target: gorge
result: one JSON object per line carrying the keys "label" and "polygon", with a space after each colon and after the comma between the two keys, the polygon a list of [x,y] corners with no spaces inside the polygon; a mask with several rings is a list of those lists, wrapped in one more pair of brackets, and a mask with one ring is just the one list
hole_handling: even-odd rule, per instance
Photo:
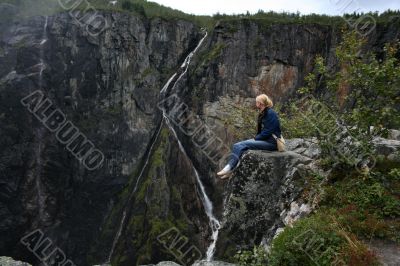
{"label": "gorge", "polygon": [[[304,83],[305,75],[312,71],[316,55],[323,55],[331,66],[335,64],[334,50],[342,37],[339,27],[314,23],[280,23],[266,24],[261,21],[243,18],[217,21],[209,30],[193,21],[155,17],[151,18],[127,12],[100,10],[109,27],[97,35],[90,34],[67,12],[2,21],[0,27],[0,240],[0,254],[35,265],[45,265],[19,240],[39,228],[75,265],[83,266],[109,263],[114,266],[155,264],[161,261],[176,261],[181,264],[190,265],[199,258],[209,260],[227,260],[237,249],[269,241],[281,224],[278,212],[287,211],[300,194],[298,176],[291,169],[311,162],[310,158],[297,152],[269,156],[255,153],[248,154],[238,175],[249,177],[251,184],[279,177],[292,186],[282,192],[280,183],[270,190],[262,185],[247,193],[263,196],[261,189],[268,189],[265,207],[272,215],[261,219],[266,227],[252,227],[251,221],[237,217],[237,221],[224,228],[227,192],[244,188],[238,180],[223,182],[215,177],[235,139],[224,123],[225,110],[220,102],[249,103],[260,93],[271,95],[275,102],[284,105]],[[87,169],[79,157],[74,155],[21,103],[22,99],[39,89],[105,157],[97,169]],[[368,49],[381,52],[384,43],[400,38],[400,27],[396,24],[379,24],[368,36]],[[159,241],[157,237],[174,227],[183,238],[187,253],[178,258]],[[256,165],[269,165],[272,161],[283,167],[272,168],[276,175],[253,175]],[[221,152],[216,160],[202,149],[210,145]],[[0,4],[1,15],[11,11],[9,4]],[[83,143],[75,143],[73,149],[84,149]],[[173,95],[177,102],[165,103]],[[182,103],[186,108],[184,112],[179,112]]]}

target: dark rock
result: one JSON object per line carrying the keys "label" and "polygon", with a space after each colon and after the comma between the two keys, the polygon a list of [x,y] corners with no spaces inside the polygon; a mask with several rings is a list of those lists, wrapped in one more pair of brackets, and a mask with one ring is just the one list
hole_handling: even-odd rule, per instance
{"label": "dark rock", "polygon": [[316,159],[320,156],[321,152],[320,148],[318,144],[318,140],[316,138],[312,139],[305,139],[298,138],[294,139],[291,139],[285,140],[285,144],[286,150],[295,152],[310,158]]}
{"label": "dark rock", "polygon": [[[249,151],[243,157],[238,167],[235,171],[227,186],[228,190],[224,216],[222,233],[219,252],[223,252],[223,246],[233,245],[238,249],[251,249],[253,245],[268,244],[275,234],[276,230],[286,224],[298,214],[299,210],[290,212],[290,207],[295,208],[293,202],[299,199],[302,192],[306,186],[306,176],[310,170],[308,167],[314,160],[291,151],[283,152]],[[286,216],[285,212],[289,212]]]}
{"label": "dark rock", "polygon": [[[110,27],[97,36],[90,35],[82,25],[71,14],[63,13],[47,17],[36,17],[18,21],[0,29],[0,128],[2,137],[0,143],[0,230],[0,252],[35,264],[38,260],[18,241],[25,235],[36,229],[41,229],[77,266],[105,262],[122,216],[121,206],[126,206],[126,198],[120,195],[130,189],[129,184],[134,184],[144,162],[145,156],[159,126],[160,112],[157,107],[159,92],[173,70],[179,68],[185,57],[202,36],[199,28],[190,22],[178,20],[168,21],[157,18],[149,20],[124,13],[100,12]],[[39,89],[106,157],[101,167],[93,171],[87,170],[56,138],[55,134],[47,130],[42,123],[21,104],[20,100]],[[194,192],[175,199],[174,204],[184,205],[175,216],[183,215],[186,223],[191,224],[192,231],[207,230],[208,223],[201,208],[193,211],[194,206],[187,203],[202,203]],[[168,174],[164,173],[164,179],[171,179],[181,175],[187,179],[186,184],[178,183],[172,187],[180,192],[186,185],[195,191],[195,175],[191,172],[182,172],[190,168],[181,167]],[[164,214],[179,207],[166,205],[161,209]],[[196,241],[206,241],[207,235],[200,235]],[[171,160],[169,166],[173,170],[178,162]],[[161,195],[155,195],[160,200],[166,198]],[[140,219],[147,220],[144,215]]]}

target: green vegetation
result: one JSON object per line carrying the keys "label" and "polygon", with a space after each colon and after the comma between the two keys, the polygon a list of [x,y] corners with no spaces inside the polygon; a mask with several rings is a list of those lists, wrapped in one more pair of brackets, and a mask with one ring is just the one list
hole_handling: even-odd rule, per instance
{"label": "green vegetation", "polygon": [[365,39],[361,39],[353,32],[345,33],[343,44],[337,50],[337,56],[341,65],[341,70],[336,77],[332,81],[328,80],[336,91],[339,91],[340,86],[349,86],[351,89],[350,95],[343,100],[348,101],[352,101],[352,107],[346,114],[346,120],[355,125],[361,130],[370,134],[370,126],[374,126],[378,134],[382,134],[382,130],[389,128],[400,128],[400,109],[398,108],[400,103],[400,95],[399,91],[400,83],[400,74],[399,61],[396,57],[400,46],[400,42],[386,44],[384,48],[384,58],[380,59],[371,52],[361,57],[356,56],[363,47],[366,41]]}
{"label": "green vegetation", "polygon": [[400,125],[400,110],[397,108],[400,102],[400,95],[398,89],[400,85],[400,72],[398,55],[399,55],[400,42],[387,43],[384,48],[384,54],[379,56],[371,52],[364,54],[360,53],[365,49],[366,39],[358,36],[354,31],[344,33],[344,39],[341,45],[337,48],[336,53],[339,63],[339,71],[332,73],[326,66],[322,66],[322,59],[320,59],[319,78],[324,80],[329,90],[336,92],[336,102],[341,109],[346,122],[356,126],[366,133],[371,134],[370,126],[375,127],[375,133],[379,134],[383,134],[386,128],[398,128]]}
{"label": "green vegetation", "polygon": [[379,238],[386,239],[400,243],[400,238],[397,233],[400,228],[400,202],[398,193],[400,185],[400,177],[398,168],[392,168],[386,173],[379,170],[372,171],[370,175],[364,176],[357,175],[351,176],[346,176],[330,185],[326,186],[324,196],[321,202],[321,207],[323,212],[330,213],[335,216],[345,229],[363,239]]}
{"label": "green vegetation", "polygon": [[307,97],[300,100],[292,101],[284,107],[280,105],[274,106],[279,116],[282,130],[286,138],[307,138],[314,137],[323,138],[327,132],[331,132],[336,126],[336,117],[332,115],[331,110],[324,104],[323,104],[317,99],[313,97]]}
{"label": "green vegetation", "polygon": [[[354,31],[344,32],[343,41],[336,50],[336,55],[339,62],[338,67],[339,71],[333,70],[329,70],[324,64],[324,59],[321,57],[317,57],[315,71],[306,77],[307,87],[299,89],[301,93],[313,93],[319,86],[324,85],[329,90],[337,94],[332,101],[324,103],[338,111],[346,123],[356,126],[360,132],[370,135],[373,133],[378,134],[383,134],[387,128],[396,128],[400,127],[400,110],[398,107],[400,103],[400,95],[398,89],[400,85],[400,74],[399,61],[396,56],[399,52],[400,42],[386,44],[384,48],[384,54],[382,59],[370,51],[366,54],[362,54],[367,39],[362,38]],[[375,132],[371,132],[371,125]]]}
{"label": "green vegetation", "polygon": [[232,24],[228,31],[235,32],[237,29],[237,21],[248,22],[253,22],[259,24],[262,28],[266,28],[274,24],[313,24],[326,25],[336,27],[343,26],[347,24],[356,25],[355,22],[359,20],[361,26],[363,18],[370,17],[380,24],[395,24],[400,25],[400,12],[389,10],[380,14],[371,12],[366,14],[360,13],[345,14],[343,17],[337,16],[331,16],[316,14],[302,15],[299,13],[293,13],[283,12],[279,13],[271,11],[267,12],[260,9],[257,14],[240,14],[236,15],[216,14],[212,17],[217,21],[223,21],[230,22],[226,25]]}
{"label": "green vegetation", "polygon": [[[363,155],[373,155],[373,151],[371,141],[374,136],[386,136],[388,129],[400,127],[400,90],[400,72],[398,55],[400,45],[399,41],[385,45],[382,56],[370,52],[363,54],[366,40],[362,38],[353,31],[344,31],[343,40],[336,50],[338,65],[330,69],[325,63],[325,59],[319,56],[316,58],[314,71],[308,74],[305,80],[307,85],[299,90],[299,94],[306,97],[288,104],[286,108],[280,108],[283,132],[287,132],[287,137],[317,137],[323,150],[323,155],[326,162],[338,162],[352,165]],[[344,152],[344,146],[348,147],[352,154]],[[322,93],[321,97],[315,96]],[[348,142],[344,141],[348,137]]]}
{"label": "green vegetation", "polygon": [[216,59],[217,58],[222,54],[223,50],[226,46],[226,44],[224,43],[218,43],[209,51],[202,51],[199,55],[199,63],[200,61],[202,65],[208,65],[211,61]]}
{"label": "green vegetation", "polygon": [[237,262],[239,265],[248,266],[262,266],[266,265],[267,261],[267,253],[263,247],[261,246],[255,247],[257,246],[255,246],[252,251],[239,251],[234,257],[234,258]]}
{"label": "green vegetation", "polygon": [[376,256],[363,244],[352,235],[348,233],[341,228],[340,224],[336,222],[334,217],[320,213],[303,219],[297,222],[291,227],[287,228],[273,240],[271,250],[268,257],[269,265],[273,266],[284,265],[359,265],[379,265]]}
{"label": "green vegetation", "polygon": [[156,69],[149,67],[145,69],[141,75],[140,80],[141,81],[145,80],[146,78],[147,77],[155,74],[157,71]]}

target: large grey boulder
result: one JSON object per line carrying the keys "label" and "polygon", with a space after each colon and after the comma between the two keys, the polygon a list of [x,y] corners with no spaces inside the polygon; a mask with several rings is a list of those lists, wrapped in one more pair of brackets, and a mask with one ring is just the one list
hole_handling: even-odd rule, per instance
{"label": "large grey boulder", "polygon": [[26,262],[16,261],[9,257],[0,257],[0,266],[31,266],[31,264],[25,263]]}
{"label": "large grey boulder", "polygon": [[[235,266],[235,264],[219,261],[199,261],[195,263],[191,266]],[[174,263],[176,262],[165,261],[167,262],[161,262],[157,264],[143,265],[140,266],[179,266],[181,265]]]}
{"label": "large grey boulder", "polygon": [[311,211],[310,207],[301,202],[296,202],[300,197],[307,184],[307,177],[312,175],[317,170],[313,165],[315,160],[292,151],[280,152],[256,151],[248,151],[242,158],[240,164],[227,185],[225,210],[219,248],[216,252],[221,252],[225,257],[234,256],[222,248],[233,245],[240,249],[248,249],[261,243],[268,244],[275,234],[276,230],[298,218]]}
{"label": "large grey boulder", "polygon": [[380,138],[376,138],[372,141],[375,147],[375,152],[379,155],[384,156],[388,159],[393,161],[396,160],[400,161],[400,152],[399,154],[400,148],[400,142],[399,140]]}
{"label": "large grey boulder", "polygon": [[397,140],[399,140],[400,142],[400,130],[390,129],[389,130],[388,139]]}
{"label": "large grey boulder", "polygon": [[163,261],[165,262],[160,262],[157,264],[141,265],[142,266],[181,266],[181,265],[171,261]]}
{"label": "large grey boulder", "polygon": [[210,261],[212,262],[204,261],[200,261],[196,263],[191,266],[234,266],[237,264],[226,263],[228,262],[216,261]]}
{"label": "large grey boulder", "polygon": [[318,144],[318,142],[317,138],[306,139],[298,138],[293,138],[295,139],[290,139],[286,140],[285,146],[287,151],[292,151],[304,156],[315,159],[319,157],[321,153],[321,150]]}

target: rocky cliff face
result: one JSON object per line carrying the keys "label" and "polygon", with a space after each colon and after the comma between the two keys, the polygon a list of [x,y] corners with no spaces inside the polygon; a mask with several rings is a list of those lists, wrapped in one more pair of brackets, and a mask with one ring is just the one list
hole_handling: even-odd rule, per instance
{"label": "rocky cliff face", "polygon": [[[198,43],[204,33],[195,24],[185,21],[141,18],[127,14],[103,12],[110,27],[98,36],[92,37],[70,15],[65,13],[4,24],[0,26],[0,126],[1,130],[0,153],[0,253],[37,264],[37,258],[19,242],[21,238],[35,229],[41,229],[77,266],[107,262],[111,249],[113,265],[143,264],[176,259],[155,239],[169,228],[175,228],[204,254],[210,242],[210,229],[193,167],[197,169],[218,217],[222,217],[224,189],[241,189],[235,186],[224,188],[224,183],[216,182],[214,173],[220,166],[233,141],[220,120],[223,113],[218,100],[250,101],[259,93],[269,93],[277,102],[284,102],[303,81],[304,75],[311,70],[313,60],[318,53],[329,58],[340,36],[335,29],[317,25],[266,25],[245,20],[218,23],[211,31],[182,78],[165,96],[175,96],[175,104],[167,105],[167,112],[175,109],[177,103],[184,103],[190,111],[183,113],[184,123],[173,123],[174,127],[187,155],[180,149],[175,137],[161,119],[161,113],[157,105],[161,99],[159,91]],[[22,98],[39,89],[105,156],[100,168],[88,170],[67,149],[21,102]],[[399,30],[389,27],[376,29],[371,36],[371,47],[377,48],[386,41],[399,36]],[[268,197],[276,203],[288,201],[299,192],[295,186],[283,197],[284,191],[272,191]],[[275,157],[277,165],[288,167],[297,166],[304,158],[294,155],[282,161]],[[277,224],[275,219],[281,207],[268,206],[274,209],[273,215],[266,217],[266,228]],[[217,139],[221,141],[212,146],[216,155],[211,156],[203,147],[209,147],[209,139]],[[218,246],[219,254],[232,247],[225,238]],[[250,175],[243,183],[271,177]],[[205,125],[196,135],[192,130],[196,124]],[[248,244],[261,238],[255,231]],[[178,112],[171,113],[170,120],[176,122]],[[276,174],[283,177],[285,173],[276,169]],[[251,155],[245,160],[256,160]]]}
{"label": "rocky cliff face", "polygon": [[[151,144],[160,125],[160,113],[157,108],[159,92],[169,75],[178,68],[185,57],[201,37],[199,29],[193,24],[182,21],[148,20],[124,14],[103,13],[110,27],[99,37],[91,37],[69,14],[41,17],[14,23],[3,29],[1,33],[0,82],[1,112],[1,205],[1,236],[0,252],[34,262],[36,257],[19,244],[20,237],[40,227],[77,265],[87,265],[87,255],[92,247],[97,251],[95,261],[105,260],[122,215],[120,207],[126,204],[122,192],[130,189],[129,184],[135,183]],[[168,141],[168,147],[160,151],[156,162],[152,163],[153,171],[148,173],[149,178],[173,179],[174,184],[166,185],[152,197],[166,205],[160,205],[160,216],[173,214],[173,218],[182,218],[185,224],[193,224],[194,231],[203,231],[207,223],[195,192],[194,180],[184,160],[178,160],[176,143]],[[56,139],[56,135],[45,128],[43,124],[20,103],[21,99],[39,89],[104,155],[104,160],[100,168],[89,171]],[[96,244],[100,231],[104,233],[104,248]],[[188,191],[180,199],[180,191]],[[175,201],[169,204],[168,199],[174,197]],[[179,176],[187,178],[181,183]],[[106,228],[108,222],[114,227]]]}

